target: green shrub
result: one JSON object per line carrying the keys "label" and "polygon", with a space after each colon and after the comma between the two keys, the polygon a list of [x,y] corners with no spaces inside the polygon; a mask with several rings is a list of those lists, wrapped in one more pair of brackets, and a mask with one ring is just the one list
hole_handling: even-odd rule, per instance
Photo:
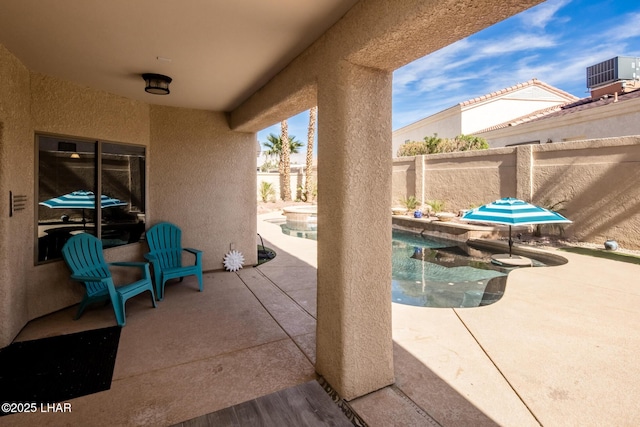
{"label": "green shrub", "polygon": [[400,198],[400,203],[409,210],[411,211],[416,209],[422,203],[414,196],[408,196],[410,197],[405,197],[401,199]]}
{"label": "green shrub", "polygon": [[275,197],[275,190],[272,184],[264,181],[260,182],[259,192],[262,202],[266,202]]}
{"label": "green shrub", "polygon": [[463,134],[457,136],[454,140],[454,151],[460,151],[481,150],[490,148],[488,144],[484,138],[478,137],[471,135],[461,135]]}
{"label": "green shrub", "polygon": [[489,145],[483,138],[470,135],[457,135],[454,139],[440,138],[436,134],[425,137],[423,141],[410,141],[400,146],[399,150],[397,154],[399,157],[451,152],[488,149]]}
{"label": "green shrub", "polygon": [[410,141],[400,146],[398,153],[397,152],[398,157],[404,157],[420,155],[425,154],[425,147],[423,142],[415,141]]}
{"label": "green shrub", "polygon": [[430,206],[432,211],[435,213],[441,212],[444,209],[445,203],[444,201],[436,200],[429,200],[425,202],[427,203],[426,204]]}

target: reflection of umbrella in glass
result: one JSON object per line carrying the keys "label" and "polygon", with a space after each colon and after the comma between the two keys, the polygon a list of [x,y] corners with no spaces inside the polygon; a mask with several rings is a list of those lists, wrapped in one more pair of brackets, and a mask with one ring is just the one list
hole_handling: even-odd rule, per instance
{"label": "reflection of umbrella in glass", "polygon": [[512,247],[513,243],[511,235],[511,226],[516,225],[549,224],[552,223],[571,223],[571,221],[556,212],[537,206],[515,198],[504,198],[471,210],[464,214],[461,219],[468,221],[508,225],[509,227],[509,257],[512,257]]}
{"label": "reflection of umbrella in glass", "polygon": [[[82,209],[82,222],[85,223],[84,209],[95,209],[95,196],[93,192],[81,190],[53,198],[39,203],[39,204],[50,208],[67,209]],[[125,206],[129,203],[117,199],[111,198],[105,195],[101,195],[101,208],[104,208],[120,206]]]}

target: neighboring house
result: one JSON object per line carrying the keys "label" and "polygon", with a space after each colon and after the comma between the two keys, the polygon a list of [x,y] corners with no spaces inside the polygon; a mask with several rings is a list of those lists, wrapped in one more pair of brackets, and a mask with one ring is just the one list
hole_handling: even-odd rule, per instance
{"label": "neighboring house", "polygon": [[480,97],[459,103],[447,109],[406,126],[393,132],[393,152],[395,156],[400,146],[409,141],[421,141],[424,137],[436,134],[440,137],[451,138],[461,134],[470,135],[476,135],[478,131],[541,110],[577,101],[579,98],[536,79],[527,81]]}
{"label": "neighboring house", "polygon": [[623,136],[640,135],[640,91],[627,84],[624,90],[632,90],[620,93],[614,90],[610,93],[592,92],[592,96],[581,100],[537,111],[502,123],[477,132],[475,135],[486,139],[491,147],[500,147],[527,144],[535,144]]}

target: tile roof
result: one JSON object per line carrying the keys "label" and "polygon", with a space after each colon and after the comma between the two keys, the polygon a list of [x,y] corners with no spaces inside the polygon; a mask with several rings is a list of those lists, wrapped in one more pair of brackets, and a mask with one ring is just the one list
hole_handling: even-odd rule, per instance
{"label": "tile roof", "polygon": [[525,82],[506,88],[478,97],[460,103],[458,104],[462,107],[470,105],[487,100],[499,97],[504,95],[527,87],[534,86],[541,87],[562,97],[570,101],[575,101],[579,99],[571,94],[562,90],[547,84],[535,78],[534,78]]}
{"label": "tile roof", "polygon": [[[564,116],[578,112],[607,105],[616,102],[614,96],[606,96],[599,99],[583,98],[576,101],[572,101],[543,109],[534,112],[481,130],[473,134],[478,134],[530,122],[556,117]],[[634,91],[618,95],[618,102],[622,102],[640,97],[640,88]]]}

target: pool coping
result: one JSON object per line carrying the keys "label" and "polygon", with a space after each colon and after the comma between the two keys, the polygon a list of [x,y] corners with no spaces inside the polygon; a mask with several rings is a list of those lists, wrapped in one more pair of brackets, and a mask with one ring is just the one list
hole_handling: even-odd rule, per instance
{"label": "pool coping", "polygon": [[[512,254],[533,258],[545,264],[552,264],[552,266],[563,265],[569,262],[567,258],[559,254],[553,252],[549,249],[536,248],[527,246],[523,246],[514,244],[512,247]],[[470,246],[475,248],[498,252],[499,251],[508,252],[508,242],[504,241],[480,238],[475,239],[469,239],[466,243]]]}
{"label": "pool coping", "polygon": [[445,239],[465,242],[470,239],[483,239],[498,238],[506,236],[506,232],[496,227],[463,223],[452,221],[443,221],[433,218],[415,218],[406,216],[392,215],[392,224],[394,227],[421,234],[427,232],[431,235]]}

